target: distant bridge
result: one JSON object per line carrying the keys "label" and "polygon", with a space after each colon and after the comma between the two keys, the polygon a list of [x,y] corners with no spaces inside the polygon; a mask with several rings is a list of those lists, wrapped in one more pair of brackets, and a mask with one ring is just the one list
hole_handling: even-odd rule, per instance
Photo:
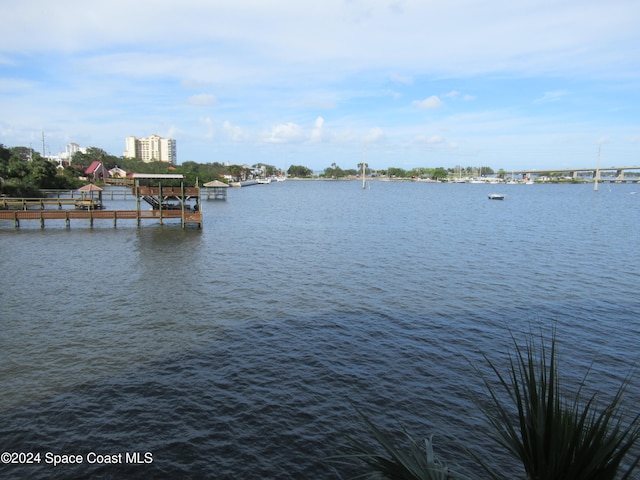
{"label": "distant bridge", "polygon": [[615,172],[615,176],[611,177],[606,177],[603,181],[620,182],[640,182],[640,177],[635,176],[633,177],[625,177],[623,172],[630,170],[640,170],[640,166],[612,166],[610,167],[596,167],[560,169],[532,169],[513,171],[514,174],[522,175],[525,178],[529,179],[532,174],[539,175],[553,173],[564,173],[568,176],[577,179],[580,173],[591,173],[593,180],[602,181],[601,172]]}

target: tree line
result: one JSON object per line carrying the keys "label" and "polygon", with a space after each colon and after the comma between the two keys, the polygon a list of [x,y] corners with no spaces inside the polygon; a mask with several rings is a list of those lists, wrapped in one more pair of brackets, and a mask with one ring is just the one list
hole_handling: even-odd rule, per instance
{"label": "tree line", "polygon": [[71,171],[59,172],[55,164],[44,158],[38,153],[27,147],[18,147],[8,148],[0,143],[0,194],[8,196],[25,197],[40,197],[40,189],[58,189],[77,188],[83,184]]}
{"label": "tree line", "polygon": [[[214,180],[224,180],[228,175],[239,181],[253,178],[254,169],[261,169],[268,177],[286,175],[299,178],[310,178],[314,174],[311,169],[302,165],[291,165],[286,172],[271,165],[259,163],[249,167],[241,165],[226,165],[220,162],[200,163],[193,161],[186,161],[179,165],[172,165],[165,162],[144,162],[138,159],[114,156],[100,148],[90,146],[83,152],[76,152],[69,162],[59,167],[32,149],[24,146],[8,147],[0,144],[0,194],[8,196],[25,197],[41,197],[41,189],[76,189],[88,181],[84,179],[86,169],[97,159],[108,170],[118,167],[130,173],[180,173],[184,175],[186,184],[204,183]],[[365,176],[385,176],[391,178],[417,178],[439,180],[458,175],[473,176],[494,175],[492,167],[415,168],[410,170],[394,167],[375,171],[365,166]],[[319,177],[335,179],[359,176],[362,172],[362,163],[353,169],[344,169],[333,163],[325,169]]]}
{"label": "tree line", "polygon": [[[274,166],[259,163],[249,167],[242,165],[225,165],[219,162],[205,163],[186,161],[179,165],[172,165],[165,162],[144,162],[139,159],[115,156],[97,147],[88,147],[85,152],[76,152],[69,161],[60,166],[44,157],[39,153],[31,148],[20,146],[10,148],[0,143],[0,195],[16,197],[41,197],[43,189],[75,189],[90,181],[85,179],[85,170],[95,161],[100,161],[107,170],[118,167],[129,173],[180,173],[184,175],[186,184],[205,183],[215,179],[225,181],[227,175],[237,180],[246,180],[252,177],[255,169],[259,169],[268,176],[284,175],[283,171]],[[305,167],[292,165],[286,173],[290,176],[311,177],[312,171]]]}
{"label": "tree line", "polygon": [[[490,167],[467,167],[463,168],[459,166],[451,168],[438,167],[432,168],[427,168],[419,167],[408,170],[396,167],[392,167],[375,171],[370,169],[365,164],[365,175],[370,176],[383,176],[393,178],[414,178],[429,179],[439,181],[444,180],[451,176],[481,176],[492,175],[496,172]],[[325,168],[321,177],[335,179],[356,176],[362,174],[362,164],[359,164],[357,169],[343,169],[334,163],[329,167]],[[501,169],[498,174],[505,174]]]}

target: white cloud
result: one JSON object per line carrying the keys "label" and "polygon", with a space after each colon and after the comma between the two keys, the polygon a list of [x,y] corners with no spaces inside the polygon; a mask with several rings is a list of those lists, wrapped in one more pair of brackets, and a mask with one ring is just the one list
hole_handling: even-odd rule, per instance
{"label": "white cloud", "polygon": [[[258,143],[298,144],[295,153],[310,159],[349,154],[349,147],[368,139],[422,151],[425,145],[451,145],[450,140],[426,133],[420,149],[416,140],[422,132],[446,132],[468,151],[487,152],[486,166],[502,154],[506,162],[541,162],[540,158],[574,157],[581,163],[578,150],[560,152],[554,144],[549,156],[539,154],[546,138],[579,136],[584,145],[603,132],[628,140],[639,133],[629,100],[640,92],[634,80],[640,76],[639,2],[580,0],[523,0],[506,5],[498,1],[458,0],[451,2],[422,2],[418,0],[333,0],[318,2],[234,0],[164,2],[116,0],[101,2],[29,0],[25,2],[0,2],[0,18],[5,19],[0,54],[0,101],[5,145],[25,145],[45,131],[54,150],[78,139],[120,154],[125,135],[143,135],[175,129],[180,157],[209,160],[210,139],[220,136],[219,152],[242,161],[255,158]],[[633,159],[636,152],[628,141],[614,143],[621,157]],[[543,109],[528,110],[537,103],[554,102],[558,115],[545,118]],[[423,109],[439,109],[426,126]],[[331,108],[330,126],[317,114]],[[539,135],[534,143],[526,140],[533,134]],[[424,91],[438,94],[425,99]]]}
{"label": "white cloud", "polygon": [[[261,69],[272,69],[319,66],[315,71],[349,72],[355,69],[380,67],[404,72],[404,79],[431,72],[465,74],[501,71],[564,73],[576,72],[576,67],[596,73],[615,70],[606,68],[615,65],[638,73],[630,59],[637,57],[634,40],[638,37],[635,19],[640,15],[640,5],[628,0],[612,0],[605,2],[523,0],[506,7],[500,2],[465,0],[450,2],[421,2],[414,0],[383,2],[294,2],[279,0],[263,3],[252,0],[221,0],[207,3],[200,0],[184,0],[180,4],[147,0],[98,2],[31,0],[27,2],[1,2],[0,17],[4,19],[2,55],[14,51],[30,53],[36,51],[93,52],[115,47],[122,52],[136,47],[145,53],[191,49],[189,58],[196,58],[206,51],[208,57],[223,60],[226,69],[239,54]],[[425,28],[424,18],[438,19]],[[416,45],[437,45],[441,48],[416,48]],[[608,54],[614,46],[616,55]]]}
{"label": "white cloud", "polygon": [[264,141],[271,143],[297,143],[304,140],[304,133],[302,127],[294,123],[291,122],[273,126],[270,133],[265,136]]}
{"label": "white cloud", "polygon": [[429,137],[428,137],[424,135],[420,135],[414,139],[418,143],[420,143],[430,145],[438,145],[443,144],[447,141],[446,140],[442,135],[433,135]]}
{"label": "white cloud", "polygon": [[204,133],[203,134],[204,138],[209,139],[209,140],[215,138],[215,128],[211,119],[211,118],[207,117],[206,118],[202,118],[200,119],[200,123],[202,127]]}
{"label": "white cloud", "polygon": [[468,101],[475,100],[475,96],[468,94],[463,94],[458,91],[454,90],[444,95],[444,97],[451,98],[455,99],[460,98],[464,101]]}
{"label": "white cloud", "polygon": [[399,92],[388,89],[387,89],[383,91],[383,95],[392,97],[393,98],[397,100],[398,99],[403,95]]}
{"label": "white cloud", "polygon": [[324,119],[321,117],[317,117],[316,121],[315,119],[314,127],[311,134],[311,141],[314,142],[320,142],[323,140],[324,132],[323,133]]}
{"label": "white cloud", "polygon": [[396,74],[392,74],[390,78],[393,82],[402,84],[406,85],[410,85],[413,84],[413,78],[409,76],[403,76]]}
{"label": "white cloud", "polygon": [[374,127],[365,135],[364,139],[365,143],[371,144],[374,143],[380,143],[385,139],[385,135],[383,130],[379,127]]}
{"label": "white cloud", "polygon": [[248,135],[243,128],[233,125],[226,119],[223,124],[223,130],[226,137],[230,140],[234,142],[240,142],[248,139]]}
{"label": "white cloud", "polygon": [[413,102],[413,105],[423,109],[436,109],[440,108],[443,104],[439,97],[434,95],[423,100],[417,100]]}
{"label": "white cloud", "polygon": [[196,106],[207,106],[214,105],[217,100],[215,96],[211,94],[199,94],[191,96],[188,100],[188,104]]}

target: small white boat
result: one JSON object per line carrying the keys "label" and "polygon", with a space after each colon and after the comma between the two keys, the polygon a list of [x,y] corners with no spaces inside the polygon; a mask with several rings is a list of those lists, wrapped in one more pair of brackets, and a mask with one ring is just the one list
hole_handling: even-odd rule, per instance
{"label": "small white boat", "polygon": [[497,194],[493,193],[495,194],[489,194],[488,198],[491,200],[504,200],[505,196],[504,194]]}

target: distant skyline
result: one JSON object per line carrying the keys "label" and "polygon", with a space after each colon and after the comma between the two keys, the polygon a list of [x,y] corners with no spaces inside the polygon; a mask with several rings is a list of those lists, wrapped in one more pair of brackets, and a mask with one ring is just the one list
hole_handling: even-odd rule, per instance
{"label": "distant skyline", "polygon": [[596,164],[601,145],[601,165],[640,165],[640,31],[640,3],[635,0],[523,0],[508,2],[469,0],[331,0],[311,2],[236,0],[131,1],[27,0],[0,4],[4,38],[0,44],[0,143],[9,146],[30,146],[40,153],[44,131],[46,154],[58,154],[71,142],[100,148],[121,157],[127,136],[147,137],[153,134],[176,139],[178,164],[188,161],[248,164],[265,163],[281,167],[304,165],[318,172],[334,163],[344,169],[353,168],[365,158],[372,169],[425,167],[486,166],[504,170],[585,167]]}

